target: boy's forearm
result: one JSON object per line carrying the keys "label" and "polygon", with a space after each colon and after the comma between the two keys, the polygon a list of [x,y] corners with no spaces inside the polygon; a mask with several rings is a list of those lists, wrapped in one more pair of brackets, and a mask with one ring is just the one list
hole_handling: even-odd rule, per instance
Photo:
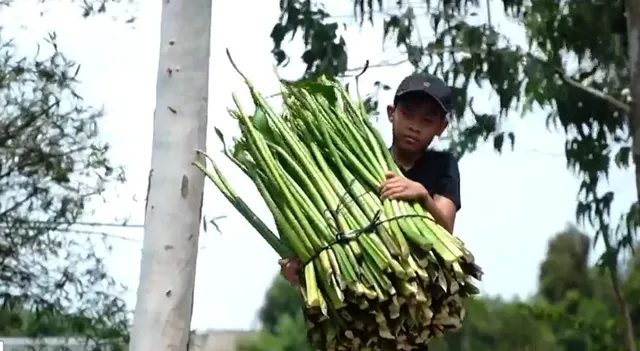
{"label": "boy's forearm", "polygon": [[453,231],[452,224],[448,221],[446,217],[443,213],[437,206],[434,200],[428,192],[424,197],[422,202],[423,206],[434,218],[435,222],[444,228],[450,233],[454,232]]}

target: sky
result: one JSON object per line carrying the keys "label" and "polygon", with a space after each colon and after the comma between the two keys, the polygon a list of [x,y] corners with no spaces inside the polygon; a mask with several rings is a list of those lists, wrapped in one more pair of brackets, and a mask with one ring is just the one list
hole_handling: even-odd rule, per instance
{"label": "sky", "polygon": [[[161,1],[151,1],[110,7],[109,14],[82,20],[77,4],[67,0],[48,0],[47,5],[35,5],[36,1],[23,0],[0,10],[0,22],[4,28],[3,35],[14,37],[20,54],[33,55],[42,39],[50,31],[56,31],[60,50],[81,64],[79,92],[90,105],[105,107],[106,115],[101,124],[102,137],[111,144],[111,160],[126,169],[127,183],[109,188],[104,200],[95,200],[85,221],[111,223],[128,220],[130,228],[104,227],[98,229],[110,235],[113,249],[108,258],[108,266],[115,279],[129,288],[123,296],[132,309],[135,303],[143,235],[144,206],[151,155],[151,142],[159,43]],[[460,160],[462,207],[456,223],[456,234],[464,240],[486,273],[480,289],[486,294],[525,298],[535,292],[539,264],[544,255],[548,239],[574,219],[578,180],[565,166],[563,135],[546,130],[544,111],[534,111],[522,119],[512,118],[508,124],[516,133],[516,149],[496,155],[489,144]],[[192,329],[249,329],[257,326],[256,312],[261,306],[265,292],[279,268],[276,254],[226,201],[209,182],[205,189],[203,215],[209,218],[224,216],[218,223],[221,234],[211,229],[200,234]],[[268,211],[250,181],[220,156],[221,146],[212,129],[217,126],[228,138],[239,132],[225,110],[232,105],[231,92],[238,93],[244,105],[250,105],[248,94],[239,76],[232,70],[224,51],[228,48],[241,69],[261,91],[268,95],[279,91],[272,64],[270,32],[279,13],[277,1],[234,0],[213,2],[210,70],[208,150],[221,165],[235,189],[267,223],[272,224]],[[362,66],[367,59],[372,63],[400,58],[401,54],[390,45],[382,46],[382,26],[379,20],[372,26],[349,25],[345,31],[351,66]],[[634,197],[632,172],[615,170],[611,175],[609,187],[616,192],[614,215],[628,207]],[[393,87],[412,70],[408,64],[383,68],[370,68],[360,82],[363,89],[380,80]],[[513,42],[524,44],[525,37],[522,29],[501,17],[500,5],[493,1],[491,18]],[[472,89],[477,111],[498,112],[497,98],[479,86]],[[326,10],[347,22],[353,10],[349,0],[325,0]],[[284,78],[296,78],[303,72],[303,66],[295,60],[289,66],[278,71]],[[389,143],[390,125],[382,117],[375,123]],[[294,42],[288,47],[295,58],[301,53],[301,45]],[[380,96],[383,104],[391,102],[390,92]],[[124,23],[132,13],[138,18],[133,24]]]}

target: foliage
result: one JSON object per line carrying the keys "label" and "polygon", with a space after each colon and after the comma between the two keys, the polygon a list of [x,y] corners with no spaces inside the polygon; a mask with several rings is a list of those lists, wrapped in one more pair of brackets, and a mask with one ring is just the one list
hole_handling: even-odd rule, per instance
{"label": "foliage", "polygon": [[295,320],[298,316],[303,300],[299,292],[295,289],[281,276],[277,276],[274,280],[266,295],[264,304],[259,313],[259,318],[264,329],[274,333],[278,330],[280,321],[278,320],[284,315]]}
{"label": "foliage", "polygon": [[240,344],[239,351],[314,351],[314,349],[307,341],[306,327],[302,313],[302,309],[303,301],[298,291],[294,288],[281,276],[277,276],[274,280],[266,295],[265,302],[259,313],[259,318],[261,322],[263,330],[256,335],[252,336]]}
{"label": "foliage", "polygon": [[[467,317],[460,331],[446,334],[444,338],[433,342],[429,347],[429,351],[487,351],[491,350],[518,351],[613,351],[622,350],[621,340],[623,329],[619,319],[615,318],[616,308],[611,287],[596,267],[588,265],[590,246],[583,243],[589,238],[574,227],[569,227],[556,235],[549,243],[547,255],[540,267],[539,292],[529,301],[508,301],[486,297],[466,301]],[[242,345],[241,351],[302,350],[311,350],[304,340],[304,322],[299,314],[302,306],[298,291],[278,276],[267,294],[260,315],[262,330]],[[637,313],[640,309],[638,283],[640,279],[640,271],[633,268],[624,277],[626,292],[632,302],[631,308],[634,312],[636,326],[640,328],[640,320]],[[572,276],[582,276],[582,284],[574,284],[578,279],[563,279]],[[627,266],[635,267],[633,261]],[[564,266],[554,266],[561,262]],[[559,272],[553,269],[562,267]]]}
{"label": "foliage", "polygon": [[119,343],[126,342],[128,322],[124,302],[114,295],[115,283],[107,274],[103,259],[96,254],[97,242],[75,232],[72,226],[87,212],[86,207],[90,200],[101,194],[108,182],[123,181],[123,175],[112,166],[107,157],[108,145],[99,140],[97,123],[102,115],[101,111],[85,106],[75,91],[79,66],[58,52],[54,36],[49,39],[54,50],[51,55],[32,58],[18,57],[12,43],[0,35],[0,335],[46,336],[75,334],[95,338],[107,338]]}

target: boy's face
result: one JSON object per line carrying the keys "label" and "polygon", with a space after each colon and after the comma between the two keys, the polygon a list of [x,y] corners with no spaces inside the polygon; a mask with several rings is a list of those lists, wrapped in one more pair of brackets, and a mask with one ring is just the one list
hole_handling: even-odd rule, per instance
{"label": "boy's face", "polygon": [[437,102],[421,93],[410,93],[398,99],[395,106],[388,106],[387,111],[389,120],[392,124],[394,146],[403,151],[408,152],[421,152],[429,145],[436,136],[440,136],[447,126],[447,123],[443,109]]}

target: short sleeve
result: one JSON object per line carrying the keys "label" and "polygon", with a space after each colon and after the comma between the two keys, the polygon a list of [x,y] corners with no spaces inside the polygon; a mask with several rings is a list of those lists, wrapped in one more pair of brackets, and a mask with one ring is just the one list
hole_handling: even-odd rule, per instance
{"label": "short sleeve", "polygon": [[452,153],[443,153],[442,155],[443,159],[441,171],[436,194],[450,199],[455,205],[457,210],[461,210],[460,183],[460,174],[458,165],[458,161]]}

